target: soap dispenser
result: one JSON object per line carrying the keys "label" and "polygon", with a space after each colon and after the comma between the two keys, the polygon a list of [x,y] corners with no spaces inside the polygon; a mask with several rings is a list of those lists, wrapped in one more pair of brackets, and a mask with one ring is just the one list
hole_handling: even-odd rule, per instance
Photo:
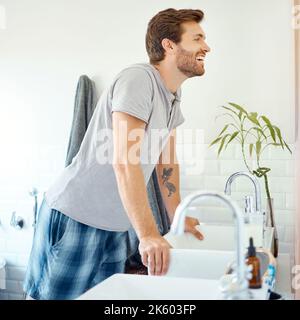
{"label": "soap dispenser", "polygon": [[257,256],[256,255],[256,249],[253,242],[253,238],[251,236],[250,241],[250,243],[248,249],[248,251],[247,264],[252,266],[252,277],[249,281],[249,288],[254,289],[256,289],[261,288],[262,284],[262,282],[260,270],[260,262]]}

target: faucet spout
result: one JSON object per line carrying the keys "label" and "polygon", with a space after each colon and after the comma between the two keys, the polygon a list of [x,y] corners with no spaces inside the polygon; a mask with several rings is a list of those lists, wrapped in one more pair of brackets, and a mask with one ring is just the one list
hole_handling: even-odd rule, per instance
{"label": "faucet spout", "polygon": [[226,182],[225,189],[224,191],[226,195],[231,195],[231,186],[233,182],[236,178],[240,176],[244,176],[250,179],[250,180],[253,184],[255,191],[255,206],[256,212],[262,213],[261,198],[261,190],[259,182],[257,178],[253,175],[247,172],[244,172],[240,171],[242,172],[237,172],[232,174],[228,179]]}

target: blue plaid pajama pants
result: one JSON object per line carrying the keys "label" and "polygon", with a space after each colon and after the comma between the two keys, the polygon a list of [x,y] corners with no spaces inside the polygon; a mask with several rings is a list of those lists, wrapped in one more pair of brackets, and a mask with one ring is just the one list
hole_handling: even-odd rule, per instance
{"label": "blue plaid pajama pants", "polygon": [[56,210],[49,208],[44,199],[40,208],[32,247],[24,283],[23,288],[26,294],[37,300],[56,300],[75,299],[86,291],[115,273],[124,273],[127,256],[127,232],[116,232],[103,230],[91,227],[76,221]]}

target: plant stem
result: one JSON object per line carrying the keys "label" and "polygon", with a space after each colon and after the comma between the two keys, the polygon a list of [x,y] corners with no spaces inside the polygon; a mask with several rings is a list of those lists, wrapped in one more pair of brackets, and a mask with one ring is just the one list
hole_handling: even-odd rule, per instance
{"label": "plant stem", "polygon": [[264,178],[266,194],[267,194],[267,199],[270,212],[271,226],[275,228],[275,224],[274,217],[273,209],[272,205],[271,196],[268,183],[268,179],[267,174],[264,174],[263,176]]}
{"label": "plant stem", "polygon": [[242,150],[243,160],[250,174],[251,172],[252,174],[252,171],[247,162],[246,159],[244,147],[244,141],[242,144]]}
{"label": "plant stem", "polygon": [[266,173],[263,177],[264,177],[265,183],[265,187],[267,195],[267,200],[269,209],[269,213],[271,222],[271,227],[275,228],[274,229],[274,242],[273,253],[274,257],[277,257],[278,255],[278,244],[279,240],[278,238],[277,229],[275,223],[273,208],[272,201],[268,184],[268,178]]}
{"label": "plant stem", "polygon": [[268,179],[267,174],[264,174],[263,176],[264,178],[265,188],[267,196],[268,199],[272,199],[271,198],[268,182]]}
{"label": "plant stem", "polygon": [[244,148],[245,144],[245,138],[243,133],[244,129],[243,125],[244,123],[245,117],[241,122],[240,128],[241,136],[241,142],[242,150],[243,160],[250,174],[251,172],[252,174],[252,171],[248,164],[246,160],[245,152]]}

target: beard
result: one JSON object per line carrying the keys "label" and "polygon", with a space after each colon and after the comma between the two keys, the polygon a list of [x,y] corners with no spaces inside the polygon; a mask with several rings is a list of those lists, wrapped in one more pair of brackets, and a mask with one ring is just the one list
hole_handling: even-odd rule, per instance
{"label": "beard", "polygon": [[196,59],[196,54],[193,53],[184,49],[179,45],[178,47],[179,49],[177,57],[176,56],[177,67],[183,74],[189,78],[197,76],[201,76],[205,73],[204,64],[203,62],[198,62]]}

